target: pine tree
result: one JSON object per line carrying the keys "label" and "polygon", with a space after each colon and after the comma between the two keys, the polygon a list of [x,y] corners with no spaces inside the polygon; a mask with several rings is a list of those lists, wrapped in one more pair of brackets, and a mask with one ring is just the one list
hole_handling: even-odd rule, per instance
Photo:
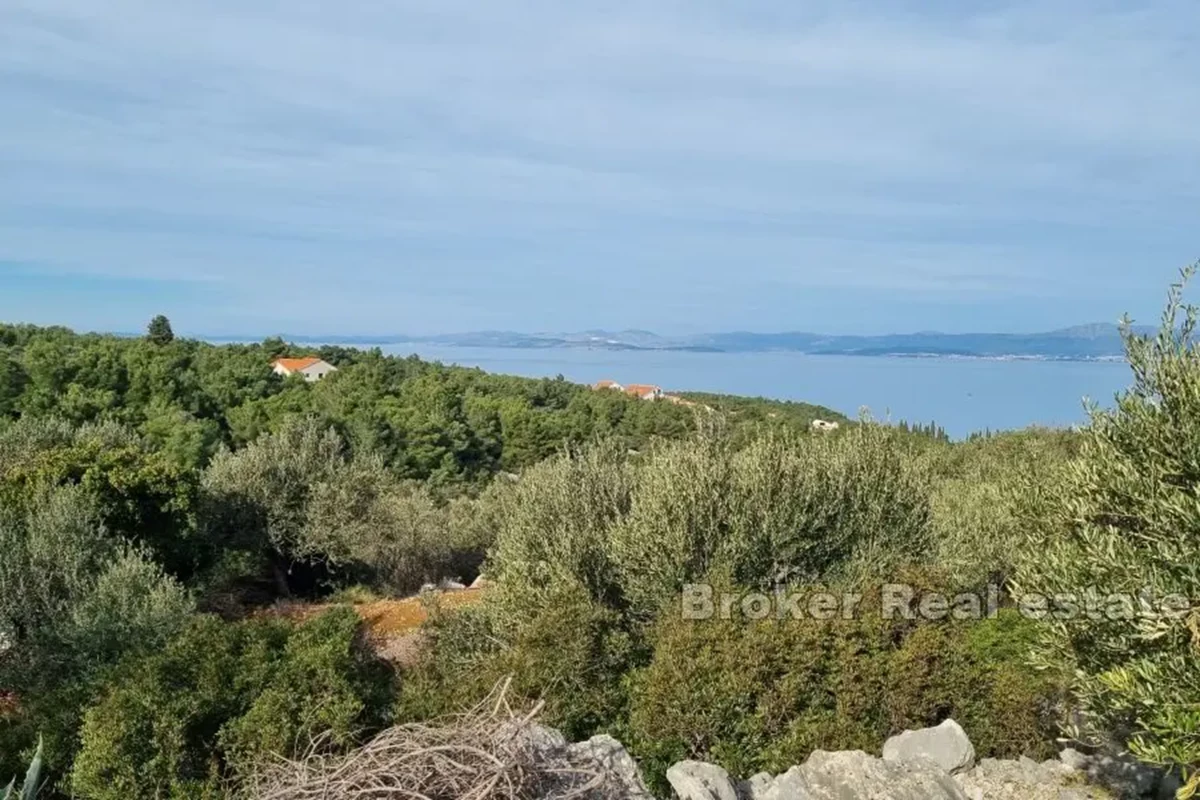
{"label": "pine tree", "polygon": [[154,317],[150,322],[147,329],[147,337],[153,344],[164,345],[174,341],[174,335],[169,321],[167,317],[161,314]]}

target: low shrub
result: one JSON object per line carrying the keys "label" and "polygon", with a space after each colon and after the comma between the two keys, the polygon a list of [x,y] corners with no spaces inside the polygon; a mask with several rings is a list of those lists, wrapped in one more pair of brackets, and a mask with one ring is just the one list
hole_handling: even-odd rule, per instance
{"label": "low shrub", "polygon": [[529,470],[495,514],[497,540],[489,567],[514,595],[527,589],[534,594],[556,580],[573,581],[594,599],[637,621],[648,621],[688,583],[714,573],[726,574],[741,585],[768,588],[784,582],[853,579],[881,575],[902,564],[922,562],[931,556],[929,481],[893,431],[865,422],[837,436],[768,434],[740,448],[717,433],[701,433],[686,441],[667,443],[633,459],[609,443],[566,454]]}
{"label": "low shrub", "polygon": [[966,590],[980,590],[988,584],[1007,586],[1025,546],[1030,528],[1037,527],[1056,501],[1070,456],[1078,449],[1080,438],[1075,432],[1043,429],[1031,429],[976,438],[958,445],[933,448],[924,455],[935,477],[931,503],[935,560],[950,585]]}
{"label": "low shrub", "polygon": [[184,625],[193,611],[189,594],[141,550],[113,539],[103,526],[95,497],[82,486],[61,486],[31,494],[28,510],[0,505],[0,697],[10,692],[17,700],[12,711],[0,710],[0,771],[14,771],[22,751],[31,751],[40,734],[44,737],[46,774],[53,781],[67,767],[75,750],[82,706],[91,700],[111,666],[129,654],[149,652],[162,645]]}
{"label": "low shrub", "polygon": [[421,720],[477,703],[498,681],[511,676],[511,696],[528,701],[544,701],[544,718],[573,739],[587,738],[599,730],[612,729],[626,714],[627,699],[624,676],[631,667],[645,659],[638,653],[637,640],[616,612],[591,600],[581,587],[557,582],[535,598],[523,594],[522,614],[514,617],[507,602],[486,602],[480,606],[432,616],[427,631],[430,638],[430,657],[404,678],[397,716],[406,720]]}
{"label": "low shrub", "polygon": [[391,673],[362,646],[358,616],[340,607],[298,626],[285,621],[260,619],[230,625],[214,617],[199,617],[160,652],[123,664],[100,699],[85,713],[80,750],[73,767],[72,788],[77,796],[99,800],[146,796],[214,797],[229,780],[244,775],[273,754],[289,755],[319,739],[325,747],[340,749],[355,743],[360,734],[383,727],[391,694]]}
{"label": "low shrub", "polygon": [[717,762],[736,774],[749,775],[761,770],[780,772],[804,760],[812,750],[859,749],[878,752],[886,738],[902,730],[930,726],[952,717],[965,727],[981,757],[1044,756],[1052,749],[1058,687],[1023,664],[1024,652],[1031,640],[1030,622],[1010,611],[975,623],[886,621],[877,614],[846,620],[688,620],[665,618],[657,627],[652,662],[632,678],[628,738],[653,780],[659,780],[668,765],[685,757]]}

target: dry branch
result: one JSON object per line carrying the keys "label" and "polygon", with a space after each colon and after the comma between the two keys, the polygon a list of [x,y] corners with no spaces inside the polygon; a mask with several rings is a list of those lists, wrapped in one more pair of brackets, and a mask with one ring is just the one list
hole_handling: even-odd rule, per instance
{"label": "dry branch", "polygon": [[509,681],[499,683],[484,701],[469,711],[426,724],[406,724],[388,729],[361,747],[343,755],[323,754],[317,742],[300,759],[279,759],[259,772],[249,783],[245,796],[251,800],[533,800],[571,800],[612,796],[607,790],[611,777],[585,755],[547,741],[534,723],[542,704],[522,713],[515,712],[508,701]]}

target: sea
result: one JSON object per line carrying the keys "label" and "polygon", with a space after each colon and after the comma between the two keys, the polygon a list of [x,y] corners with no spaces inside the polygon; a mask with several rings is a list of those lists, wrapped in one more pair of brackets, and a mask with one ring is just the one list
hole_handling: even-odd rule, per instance
{"label": "sea", "polygon": [[420,344],[384,345],[384,352],[482,369],[489,372],[532,377],[561,377],[584,384],[609,379],[619,382],[657,384],[667,391],[700,391],[800,401],[822,405],[854,418],[865,411],[879,421],[937,422],[954,440],[975,432],[1017,429],[1032,426],[1068,427],[1086,422],[1088,402],[1111,408],[1115,395],[1131,384],[1131,371],[1123,361],[1081,361],[936,357],[893,357],[812,355],[790,352],[727,353],[569,348],[535,349],[463,347]]}

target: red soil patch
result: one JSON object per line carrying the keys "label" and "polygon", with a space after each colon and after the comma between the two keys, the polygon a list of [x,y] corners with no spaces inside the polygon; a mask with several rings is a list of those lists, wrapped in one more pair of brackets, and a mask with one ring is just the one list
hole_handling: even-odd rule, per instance
{"label": "red soil patch", "polygon": [[[386,637],[410,631],[422,625],[428,617],[427,608],[417,596],[400,600],[384,600],[355,605],[355,609],[373,634]],[[464,589],[437,594],[437,603],[446,608],[457,608],[478,603],[482,596],[482,589]]]}
{"label": "red soil patch", "polygon": [[[393,600],[380,600],[355,604],[351,607],[363,620],[373,638],[383,640],[413,631],[421,626],[428,619],[428,611],[420,596]],[[286,603],[277,605],[267,612],[295,620],[305,620],[331,608],[333,604],[314,604]],[[436,602],[443,607],[452,608],[467,606],[479,602],[482,596],[482,589],[464,589],[441,592],[436,595]]]}

